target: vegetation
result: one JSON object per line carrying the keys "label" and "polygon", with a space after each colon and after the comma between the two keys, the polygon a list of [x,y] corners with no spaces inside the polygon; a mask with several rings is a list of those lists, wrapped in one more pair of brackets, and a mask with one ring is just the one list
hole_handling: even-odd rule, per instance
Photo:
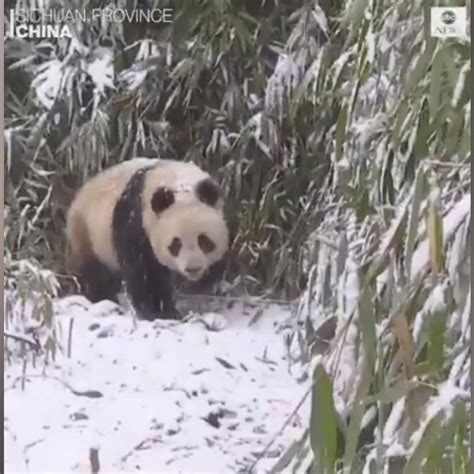
{"label": "vegetation", "polygon": [[200,0],[195,2],[173,1],[174,23],[155,26],[76,24],[82,42],[6,40],[5,154],[7,202],[5,246],[10,263],[34,259],[63,278],[64,215],[74,191],[84,178],[103,167],[141,153],[195,161],[220,178],[229,197],[230,223],[234,233],[233,255],[250,291],[290,297],[303,295],[297,317],[301,325],[290,344],[298,361],[314,361],[313,412],[308,431],[275,466],[275,471],[312,469],[313,473],[471,473],[470,443],[470,182],[470,38],[438,39],[430,36],[428,12],[420,2],[354,0],[350,2]]}

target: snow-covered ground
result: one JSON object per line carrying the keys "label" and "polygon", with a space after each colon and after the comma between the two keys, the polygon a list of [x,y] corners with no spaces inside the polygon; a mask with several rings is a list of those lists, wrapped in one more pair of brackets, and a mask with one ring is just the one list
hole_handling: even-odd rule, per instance
{"label": "snow-covered ground", "polygon": [[247,472],[253,461],[264,452],[253,472],[268,472],[287,447],[301,435],[309,420],[309,408],[306,402],[294,417],[290,416],[308,388],[308,382],[297,383],[298,373],[289,367],[284,326],[290,315],[289,310],[275,305],[267,306],[257,319],[254,314],[260,309],[237,304],[231,309],[184,322],[154,321],[134,321],[130,315],[121,315],[105,302],[93,306],[82,298],[71,297],[58,302],[57,317],[63,327],[61,341],[67,346],[70,318],[74,319],[72,333],[71,357],[61,354],[45,369],[39,358],[35,368],[30,362],[26,369],[26,381],[22,390],[22,361],[5,363],[5,472],[91,472],[89,457],[90,448],[98,448],[100,472],[191,472],[222,473]]}

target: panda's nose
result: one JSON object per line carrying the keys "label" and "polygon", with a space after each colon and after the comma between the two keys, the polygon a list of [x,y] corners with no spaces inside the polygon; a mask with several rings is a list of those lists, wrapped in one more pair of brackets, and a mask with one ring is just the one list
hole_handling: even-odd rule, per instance
{"label": "panda's nose", "polygon": [[185,269],[186,273],[193,277],[199,275],[201,271],[202,268],[200,267],[186,267]]}

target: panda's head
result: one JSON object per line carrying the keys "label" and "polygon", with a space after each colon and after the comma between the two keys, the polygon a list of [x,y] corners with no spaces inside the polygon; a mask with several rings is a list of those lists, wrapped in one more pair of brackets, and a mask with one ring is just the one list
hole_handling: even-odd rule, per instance
{"label": "panda's head", "polygon": [[151,202],[151,209],[155,217],[153,224],[149,226],[148,234],[152,248],[160,263],[191,281],[196,281],[202,278],[210,266],[222,259],[228,248],[229,241],[228,228],[221,210],[213,206],[214,200],[177,201],[174,192],[165,187],[160,187],[154,193]]}

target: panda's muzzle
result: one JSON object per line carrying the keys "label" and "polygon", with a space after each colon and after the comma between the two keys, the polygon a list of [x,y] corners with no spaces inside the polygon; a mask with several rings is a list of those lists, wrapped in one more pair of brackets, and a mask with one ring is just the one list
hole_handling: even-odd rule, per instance
{"label": "panda's muzzle", "polygon": [[186,275],[191,279],[196,279],[200,277],[202,273],[202,267],[186,267],[185,270]]}

